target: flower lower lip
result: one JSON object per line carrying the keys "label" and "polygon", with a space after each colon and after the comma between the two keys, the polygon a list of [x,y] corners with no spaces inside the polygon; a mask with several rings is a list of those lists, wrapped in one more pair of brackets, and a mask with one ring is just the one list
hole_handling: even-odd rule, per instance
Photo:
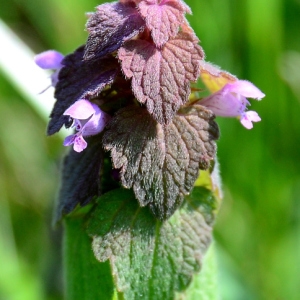
{"label": "flower lower lip", "polygon": [[250,129],[253,127],[252,122],[257,122],[261,120],[256,112],[254,112],[251,114],[247,114],[246,110],[248,105],[251,103],[245,98],[248,96],[257,99],[261,99],[264,95],[260,90],[251,83],[247,81],[241,80],[235,80],[237,81],[225,84],[222,88],[211,95],[201,100],[199,103],[200,104],[206,107],[215,113],[215,115],[225,117],[241,117],[241,123],[245,128]]}

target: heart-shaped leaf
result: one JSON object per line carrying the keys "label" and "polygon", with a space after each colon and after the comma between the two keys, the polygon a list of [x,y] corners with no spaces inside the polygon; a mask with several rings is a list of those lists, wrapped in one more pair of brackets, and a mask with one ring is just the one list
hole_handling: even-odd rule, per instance
{"label": "heart-shaped leaf", "polygon": [[140,208],[136,202],[132,191],[120,189],[112,191],[100,197],[95,211],[90,220],[88,232],[93,238],[93,250],[97,259],[102,262],[109,260],[112,268],[113,277],[118,291],[123,293],[125,299],[174,299],[175,291],[184,291],[191,280],[194,273],[200,270],[202,258],[211,241],[211,234],[216,203],[214,198],[209,190],[196,186],[191,195],[187,196],[183,206],[167,221],[162,223],[154,218],[147,208]]}
{"label": "heart-shaped leaf", "polygon": [[141,206],[149,205],[153,213],[160,219],[167,219],[182,202],[184,196],[190,192],[198,176],[199,169],[206,169],[210,166],[210,162],[215,156],[216,147],[215,141],[218,137],[219,131],[212,112],[199,105],[195,105],[180,110],[169,125],[165,126],[158,123],[150,116],[145,108],[133,106],[122,109],[116,114],[104,135],[103,142],[104,148],[111,151],[113,166],[120,171],[122,185],[127,188],[132,188]]}
{"label": "heart-shaped leaf", "polygon": [[151,30],[151,33],[154,43],[159,47],[163,46],[169,39],[175,37],[179,30],[180,25],[186,22],[184,15],[186,13],[191,13],[190,9],[183,1],[179,0],[167,0],[163,1],[159,0],[147,0],[141,2],[138,7],[142,16],[145,18],[147,27]]}
{"label": "heart-shaped leaf", "polygon": [[198,39],[194,34],[181,32],[174,38],[169,40],[162,49],[158,49],[151,41],[143,40],[131,40],[126,42],[118,51],[118,56],[122,63],[122,69],[127,78],[132,78],[132,89],[138,101],[146,104],[148,110],[159,123],[166,124],[170,122],[178,109],[187,101],[190,93],[190,81],[194,81],[198,78],[200,70],[200,62],[204,55],[202,49],[198,44]]}
{"label": "heart-shaped leaf", "polygon": [[50,116],[51,119],[48,125],[47,133],[51,135],[59,131],[62,126],[67,123],[68,117],[63,115],[67,108],[68,108],[79,99],[86,99],[88,100],[99,95],[102,90],[108,85],[112,83],[119,71],[119,66],[117,60],[111,56],[90,63],[83,61],[83,57],[84,47],[82,46],[73,53],[65,57],[62,63],[64,66],[59,73],[59,80],[56,86],[55,94],[56,102]]}
{"label": "heart-shaped leaf", "polygon": [[64,158],[62,172],[61,187],[58,200],[54,222],[56,222],[60,220],[63,214],[68,214],[79,204],[82,206],[88,204],[92,199],[94,197],[99,195],[99,189],[100,177],[99,179],[100,168],[102,164],[103,151],[101,145],[101,139],[98,135],[90,138],[87,138],[88,146],[85,150],[79,153],[71,149],[67,156]]}
{"label": "heart-shaped leaf", "polygon": [[113,3],[106,3],[97,7],[96,13],[91,14],[86,26],[89,33],[89,35],[85,49],[84,58],[86,60],[91,60],[102,57],[119,49],[122,44],[136,35],[144,29],[145,22],[144,22],[135,6],[131,3],[120,3],[117,2]]}

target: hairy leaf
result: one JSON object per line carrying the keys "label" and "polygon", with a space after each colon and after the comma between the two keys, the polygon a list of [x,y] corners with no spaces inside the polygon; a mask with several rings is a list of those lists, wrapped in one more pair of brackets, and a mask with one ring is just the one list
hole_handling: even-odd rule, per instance
{"label": "hairy leaf", "polygon": [[130,3],[135,5],[136,6],[142,1],[144,0],[119,0],[120,3],[126,4]]}
{"label": "hairy leaf", "polygon": [[203,267],[201,268],[201,272],[197,274],[193,277],[192,281],[188,287],[185,291],[177,294],[174,300],[218,300],[222,299],[220,292],[219,271],[215,246],[214,244],[211,244],[202,262]]}
{"label": "hairy leaf", "polygon": [[159,47],[163,46],[169,39],[175,37],[179,30],[180,25],[186,22],[184,17],[184,13],[191,13],[190,9],[183,1],[179,0],[145,0],[140,3],[138,7],[139,7],[141,15],[145,18],[147,27],[151,30],[151,33],[154,43]]}
{"label": "hairy leaf", "polygon": [[110,3],[103,4],[97,7],[97,12],[91,15],[86,25],[89,35],[85,49],[84,58],[86,60],[90,60],[102,57],[117,50],[127,40],[135,36],[144,29],[145,22],[141,17],[136,8],[132,2],[126,4],[116,2]]}
{"label": "hairy leaf", "polygon": [[103,156],[101,144],[101,139],[98,135],[93,137],[87,138],[88,146],[85,150],[79,153],[71,149],[67,156],[64,159],[62,172],[61,187],[58,199],[57,207],[54,221],[56,222],[60,220],[63,214],[69,213],[79,204],[83,206],[89,203],[94,196],[99,196],[99,187],[100,177],[99,179],[100,168],[102,164]]}
{"label": "hairy leaf", "polygon": [[51,119],[49,123],[47,133],[50,135],[60,130],[60,128],[67,122],[68,117],[63,115],[66,109],[78,100],[81,99],[90,99],[99,95],[105,86],[111,84],[119,71],[118,63],[116,59],[111,56],[90,63],[82,61],[83,57],[84,47],[82,46],[73,53],[65,57],[62,63],[64,65],[59,74],[59,80],[56,86],[55,94],[56,102],[50,116]]}
{"label": "hairy leaf", "polygon": [[122,185],[127,188],[133,187],[134,192],[141,206],[145,206],[149,204],[152,211],[159,219],[167,219],[182,202],[184,196],[190,192],[197,178],[200,169],[207,169],[215,155],[216,148],[215,141],[219,135],[217,124],[213,121],[214,117],[213,113],[198,104],[180,111],[168,126],[164,126],[156,122],[148,113],[146,109],[133,106],[120,110],[113,119],[104,135],[103,143],[105,150],[110,150],[114,167],[120,171]]}
{"label": "hairy leaf", "polygon": [[96,209],[90,220],[88,232],[93,238],[93,250],[97,259],[102,262],[109,260],[117,289],[124,294],[124,299],[174,299],[175,291],[184,291],[191,280],[194,273],[199,271],[203,257],[211,241],[211,234],[214,218],[215,200],[209,190],[200,187],[196,187],[180,209],[167,221],[162,223],[154,218],[147,208],[140,208],[137,204],[131,190],[115,190],[104,195],[100,198]]}
{"label": "hairy leaf", "polygon": [[202,49],[198,44],[198,39],[192,34],[180,32],[175,38],[168,41],[162,49],[157,49],[153,43],[145,40],[134,40],[128,41],[119,49],[118,56],[122,63],[122,68],[124,73],[128,78],[132,78],[132,89],[138,101],[146,104],[148,110],[159,123],[164,124],[169,123],[180,106],[184,104],[188,99],[190,92],[190,81],[195,81],[199,74],[200,61],[203,57]]}

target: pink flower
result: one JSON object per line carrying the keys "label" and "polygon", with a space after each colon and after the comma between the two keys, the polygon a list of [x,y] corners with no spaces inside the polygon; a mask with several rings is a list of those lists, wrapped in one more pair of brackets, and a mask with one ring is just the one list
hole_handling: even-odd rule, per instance
{"label": "pink flower", "polygon": [[73,149],[77,152],[81,152],[87,147],[87,143],[84,139],[84,137],[95,135],[99,133],[103,130],[110,118],[110,116],[104,112],[95,104],[87,100],[82,99],[77,101],[64,112],[64,115],[68,115],[73,119],[73,123],[72,127],[75,127],[76,133],[69,136],[65,138],[64,142],[64,146],[69,146],[73,144]]}
{"label": "pink flower", "polygon": [[56,71],[51,75],[51,78],[52,86],[55,87],[58,81],[58,74],[60,70],[63,66],[61,63],[64,58],[64,56],[60,53],[56,51],[52,50],[48,50],[37,55],[34,58],[35,63],[41,68],[44,69],[52,69]]}
{"label": "pink flower", "polygon": [[260,100],[265,96],[257,87],[255,87],[252,83],[245,80],[238,80],[232,83],[227,83],[223,88],[209,96],[201,100],[199,103],[204,106],[213,111],[217,116],[232,117],[240,117],[240,121],[243,126],[248,129],[254,128],[252,122],[257,122],[261,120],[261,119],[255,111],[246,111],[248,105],[250,105],[249,101],[245,97]]}

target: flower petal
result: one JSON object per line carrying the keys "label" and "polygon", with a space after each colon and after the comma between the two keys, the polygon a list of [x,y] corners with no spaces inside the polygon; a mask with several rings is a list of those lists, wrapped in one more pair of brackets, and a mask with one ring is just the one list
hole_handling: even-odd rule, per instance
{"label": "flower petal", "polygon": [[104,112],[99,109],[99,111],[94,114],[91,119],[89,119],[87,123],[84,126],[82,130],[82,135],[84,136],[88,136],[97,134],[101,132],[104,128],[110,119],[110,116]]}
{"label": "flower petal", "polygon": [[249,98],[260,100],[266,95],[263,93],[255,86],[250,82],[245,80],[238,80],[233,83],[229,83],[224,86],[223,91],[225,93],[235,93],[244,97]]}
{"label": "flower petal", "polygon": [[245,110],[246,106],[248,103],[247,99],[238,95],[235,95],[231,93],[224,93],[224,92],[223,88],[217,92],[201,100],[199,103],[200,104],[204,106],[213,111],[213,113],[219,116],[230,117],[235,117],[240,116],[243,111]]}
{"label": "flower petal", "polygon": [[74,141],[74,145],[73,147],[74,151],[79,152],[83,151],[87,146],[87,143],[81,135],[80,135],[76,137]]}
{"label": "flower petal", "polygon": [[87,100],[82,99],[77,101],[67,109],[64,113],[64,115],[68,115],[75,119],[78,119],[83,120],[87,119],[96,113],[100,111],[99,107],[96,105]]}
{"label": "flower petal", "polygon": [[52,50],[48,50],[48,51],[43,52],[35,56],[34,59],[35,62],[40,68],[45,69],[57,69],[62,67],[61,63],[64,57],[62,54],[56,51]]}
{"label": "flower petal", "polygon": [[257,122],[261,121],[261,119],[257,113],[258,112],[252,111],[248,111],[245,113],[249,119],[251,119],[252,122]]}
{"label": "flower petal", "polygon": [[73,144],[73,147],[74,151],[79,152],[83,151],[87,146],[87,142],[84,139],[81,134],[74,134],[65,138],[63,145],[65,146],[69,146]]}
{"label": "flower petal", "polygon": [[248,129],[252,129],[253,127],[252,121],[253,122],[257,122],[261,121],[261,119],[257,113],[258,112],[252,111],[248,111],[243,114],[242,115],[240,121],[243,126]]}
{"label": "flower petal", "polygon": [[65,146],[69,146],[73,144],[77,135],[76,134],[72,134],[74,135],[67,136],[64,141],[63,144]]}

